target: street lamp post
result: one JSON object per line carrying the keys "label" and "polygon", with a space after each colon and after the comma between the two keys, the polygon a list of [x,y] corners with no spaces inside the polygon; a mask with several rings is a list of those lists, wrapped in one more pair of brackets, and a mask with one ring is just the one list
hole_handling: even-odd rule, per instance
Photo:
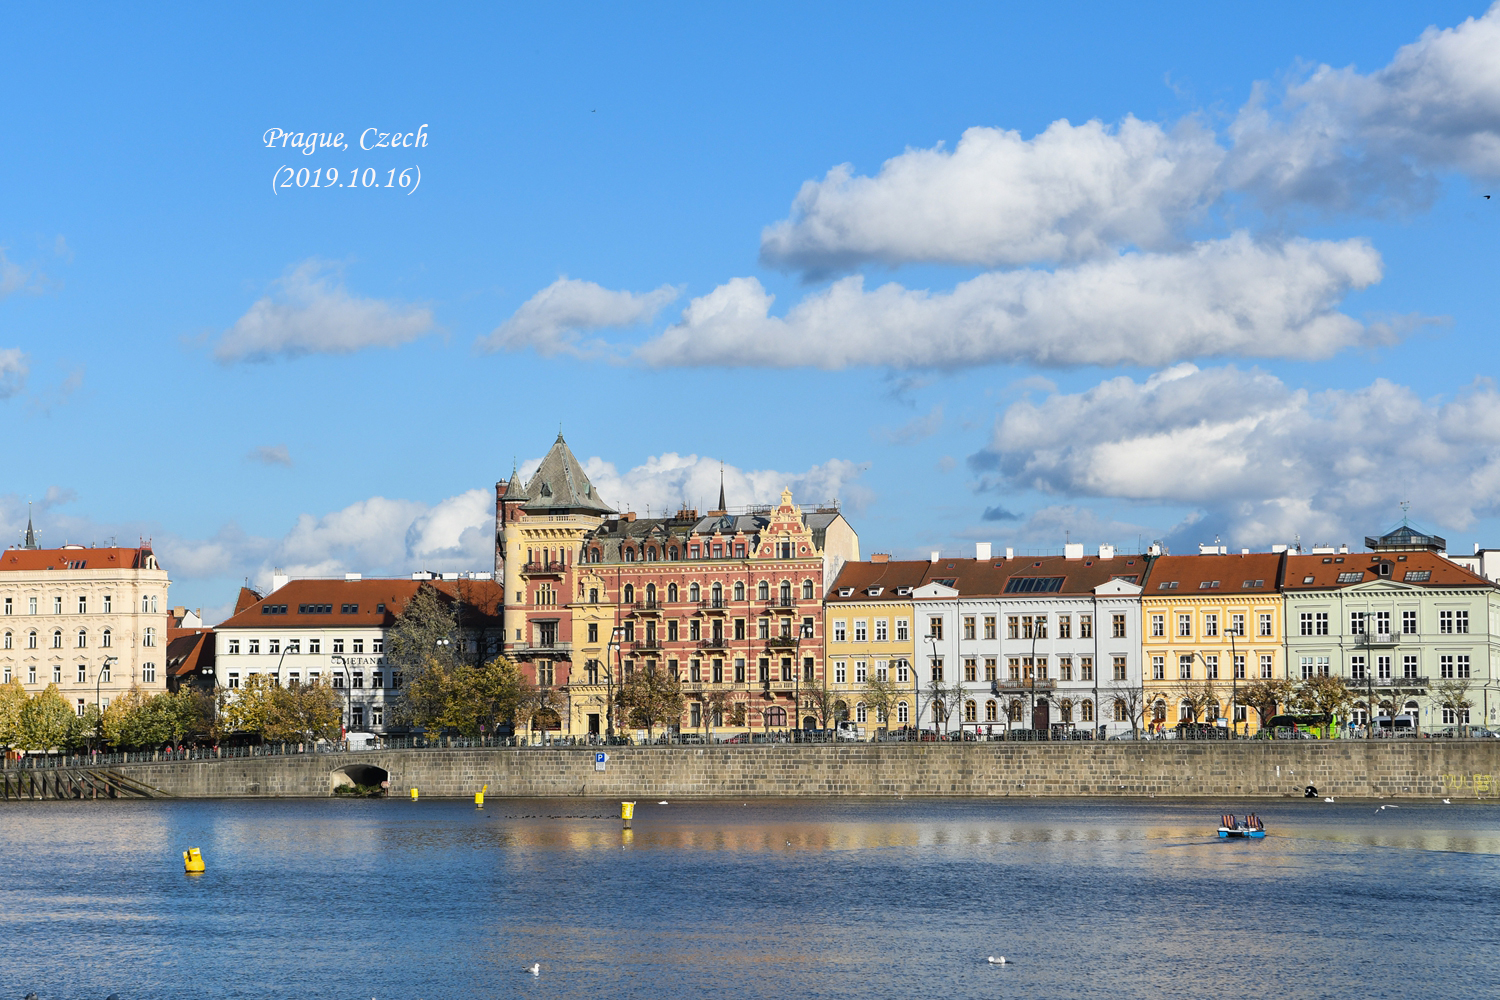
{"label": "street lamp post", "polygon": [[96,701],[97,727],[96,742],[102,744],[103,733],[102,728],[101,686],[103,674],[108,671],[111,664],[118,662],[118,657],[110,656],[105,658],[101,667],[96,673]]}
{"label": "street lamp post", "polygon": [[613,718],[614,699],[613,694],[614,660],[611,651],[618,648],[622,642],[623,626],[614,626],[611,631],[611,635],[606,647],[606,664],[605,662],[607,693],[606,720],[606,742],[612,740],[614,735]]}
{"label": "street lamp post", "polygon": [[1239,633],[1237,627],[1232,624],[1227,631],[1231,644],[1231,679],[1232,691],[1230,707],[1230,729],[1232,738],[1238,737],[1236,716],[1237,710],[1237,648],[1235,642],[1235,636]]}

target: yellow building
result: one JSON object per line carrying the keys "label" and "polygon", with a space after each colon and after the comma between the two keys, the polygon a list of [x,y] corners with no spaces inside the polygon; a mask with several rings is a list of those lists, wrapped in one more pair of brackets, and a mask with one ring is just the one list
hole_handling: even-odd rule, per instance
{"label": "yellow building", "polygon": [[[1183,721],[1215,722],[1229,719],[1235,689],[1263,680],[1285,677],[1280,576],[1285,556],[1279,553],[1227,554],[1220,551],[1192,556],[1161,556],[1152,562],[1142,595],[1145,720],[1154,729],[1169,729]],[[1242,735],[1254,733],[1256,726],[1255,714],[1240,706],[1233,708],[1234,731]]]}
{"label": "yellow building", "polygon": [[[870,562],[847,562],[825,599],[823,628],[827,684],[833,703],[833,719],[854,721],[860,739],[871,739],[880,728],[893,728],[914,723],[918,706],[913,665],[916,661],[915,624],[912,590],[922,584],[932,565],[928,562],[891,562],[888,556],[876,554]],[[886,720],[870,695],[871,682],[878,680],[894,687],[889,707],[891,718]]]}

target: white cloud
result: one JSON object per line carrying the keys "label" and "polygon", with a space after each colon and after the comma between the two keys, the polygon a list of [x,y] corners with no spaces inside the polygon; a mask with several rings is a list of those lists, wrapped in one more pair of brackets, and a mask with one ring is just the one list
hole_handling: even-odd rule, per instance
{"label": "white cloud", "polygon": [[0,300],[19,292],[37,292],[41,290],[41,283],[38,275],[33,271],[22,267],[9,259],[4,248],[0,246]]}
{"label": "white cloud", "polygon": [[602,499],[621,510],[633,510],[642,515],[663,516],[689,507],[702,513],[717,506],[722,468],[727,502],[731,507],[778,502],[782,489],[791,489],[794,502],[807,506],[838,499],[848,509],[859,509],[869,502],[873,495],[858,481],[866,467],[844,459],[831,459],[797,474],[772,470],[743,470],[707,456],[684,455],[668,452],[621,473],[615,465],[593,456],[582,464]]}
{"label": "white cloud", "polygon": [[1230,367],[1204,370],[1182,364],[1141,382],[1123,376],[1083,392],[1012,404],[999,416],[990,445],[970,460],[994,489],[1194,506],[1203,510],[1203,522],[1224,526],[1239,545],[1259,545],[1305,538],[1354,540],[1391,523],[1401,500],[1416,500],[1414,514],[1427,523],[1458,530],[1500,512],[1500,395],[1490,383],[1478,383],[1447,401],[1423,401],[1408,388],[1381,379],[1364,389],[1308,392],[1291,388],[1272,375]]}
{"label": "white cloud", "polygon": [[0,349],[0,399],[6,399],[18,394],[24,389],[29,370],[29,360],[27,355],[18,348]]}
{"label": "white cloud", "polygon": [[872,430],[872,434],[878,439],[894,444],[911,444],[929,437],[940,429],[943,419],[943,405],[937,404],[927,414],[918,416],[897,428],[879,428]]}
{"label": "white cloud", "polygon": [[862,276],[849,276],[802,300],[783,318],[769,315],[773,298],[755,278],[735,278],[689,303],[680,322],[637,350],[637,358],[652,366],[812,366],[831,369],[857,365],[886,365],[898,368],[938,368],[1001,362],[1062,366],[1088,364],[1162,365],[1184,358],[1226,356],[1323,358],[1349,346],[1390,341],[1389,328],[1367,327],[1336,310],[1344,294],[1380,280],[1380,256],[1365,240],[1323,241],[1293,239],[1271,246],[1237,233],[1224,240],[1203,242],[1180,254],[1130,253],[1058,271],[990,272],[961,283],[952,292],[932,293],[889,283],[867,292]]}
{"label": "white cloud", "polygon": [[887,161],[875,177],[855,176],[849,164],[833,168],[823,180],[805,182],[794,203],[792,217],[768,227],[762,234],[762,259],[769,264],[815,275],[843,270],[871,261],[894,265],[917,261],[1003,266],[1086,259],[1110,253],[1119,246],[1162,247],[1177,243],[1182,225],[1199,217],[1216,195],[1216,172],[1224,153],[1212,134],[1190,121],[1170,129],[1129,116],[1115,129],[1093,120],[1077,127],[1062,119],[1028,141],[1015,131],[983,127],[968,128],[951,153],[943,148],[909,150]]}
{"label": "white cloud", "polygon": [[317,353],[346,354],[373,347],[396,347],[433,332],[433,318],[430,309],[388,301],[353,296],[345,289],[335,269],[325,262],[309,260],[298,265],[276,282],[275,292],[260,299],[217,341],[214,352],[219,362],[264,361],[277,356],[296,357]]}
{"label": "white cloud", "polygon": [[259,446],[251,450],[246,457],[251,461],[267,465],[276,465],[291,467],[293,463],[286,444]]}
{"label": "white cloud", "polygon": [[652,320],[663,307],[678,297],[680,289],[665,285],[646,293],[609,290],[593,282],[562,277],[534,295],[489,335],[478,340],[475,345],[484,352],[533,348],[543,356],[565,355],[584,356],[597,353],[605,346],[600,342],[581,343],[579,334],[610,328],[627,327]]}
{"label": "white cloud", "polygon": [[1224,170],[1227,185],[1252,191],[1273,207],[1300,202],[1331,210],[1423,204],[1437,193],[1433,172],[1456,170],[1484,180],[1500,177],[1500,4],[1479,18],[1470,18],[1452,29],[1428,28],[1418,40],[1401,48],[1388,65],[1368,75],[1322,65],[1288,86],[1278,107],[1269,106],[1267,89],[1261,86],[1229,129],[1234,146]]}

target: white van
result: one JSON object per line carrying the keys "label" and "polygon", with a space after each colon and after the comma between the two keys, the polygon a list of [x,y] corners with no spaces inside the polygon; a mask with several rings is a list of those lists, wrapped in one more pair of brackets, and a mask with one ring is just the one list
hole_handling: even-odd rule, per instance
{"label": "white van", "polygon": [[846,720],[836,723],[835,739],[839,741],[864,742],[867,738],[865,730],[852,721]]}

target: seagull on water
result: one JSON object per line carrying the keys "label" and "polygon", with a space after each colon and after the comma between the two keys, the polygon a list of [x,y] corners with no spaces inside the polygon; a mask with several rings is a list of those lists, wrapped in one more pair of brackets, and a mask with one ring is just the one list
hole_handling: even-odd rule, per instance
{"label": "seagull on water", "polygon": [[1325,797],[1324,799],[1325,803],[1334,803],[1334,798],[1330,797]]}
{"label": "seagull on water", "polygon": [[989,956],[987,960],[990,965],[1005,965],[1010,964],[1004,956]]}
{"label": "seagull on water", "polygon": [[1443,804],[1451,804],[1451,800],[1449,799],[1445,798],[1441,800]]}
{"label": "seagull on water", "polygon": [[664,800],[658,801],[658,805],[669,805],[668,801]]}
{"label": "seagull on water", "polygon": [[1376,813],[1391,808],[1401,808],[1396,805],[1385,804],[1387,805],[1382,805],[1377,808]]}
{"label": "seagull on water", "polygon": [[534,963],[525,970],[534,976],[540,976],[540,967],[539,963]]}

